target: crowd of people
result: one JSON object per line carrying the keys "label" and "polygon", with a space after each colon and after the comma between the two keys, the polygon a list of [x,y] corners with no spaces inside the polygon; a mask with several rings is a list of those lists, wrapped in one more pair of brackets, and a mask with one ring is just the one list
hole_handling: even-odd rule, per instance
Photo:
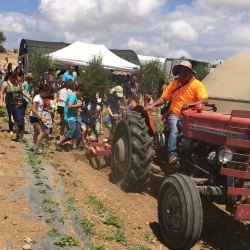
{"label": "crowd of people", "polygon": [[[36,91],[29,89],[33,78],[31,73],[26,73],[25,78],[19,65],[13,71],[8,69],[8,65],[5,65],[5,69],[0,72],[0,80],[3,74],[5,74],[4,78],[1,82],[0,101],[0,108],[2,108],[4,101],[9,117],[9,130],[11,135],[16,134],[15,140],[19,141],[22,139],[26,121],[25,116],[28,105],[31,103],[31,109],[29,115],[29,122],[32,124],[34,132],[34,151],[37,153],[44,153],[40,146],[43,138],[51,138],[54,126],[60,126],[60,134],[59,139],[54,142],[55,150],[62,151],[63,144],[68,141],[72,141],[72,150],[80,150],[80,142],[85,148],[88,132],[93,131],[97,142],[102,131],[102,123],[105,122],[109,124],[110,133],[106,140],[108,142],[112,140],[118,118],[121,112],[131,112],[135,106],[143,104],[139,94],[138,76],[135,74],[127,74],[125,83],[121,86],[119,85],[107,91],[107,101],[106,105],[108,114],[103,117],[103,104],[101,100],[95,96],[88,96],[83,85],[78,84],[74,66],[69,66],[61,78],[60,85],[55,82],[55,70],[51,68],[41,76],[41,82]],[[186,109],[191,105],[208,102],[208,98],[206,90],[203,84],[194,77],[195,73],[189,61],[183,61],[179,64],[174,66],[172,71],[176,79],[170,83],[162,79],[159,80],[158,87],[157,100],[153,102],[153,95],[155,91],[151,90],[144,96],[144,110],[151,110],[155,107],[163,105],[171,100],[169,107],[168,114],[164,119],[167,121],[170,133],[167,147],[169,163],[175,163],[178,156],[177,142],[181,132],[182,124],[182,118],[181,109]],[[59,122],[57,116],[60,118]]]}

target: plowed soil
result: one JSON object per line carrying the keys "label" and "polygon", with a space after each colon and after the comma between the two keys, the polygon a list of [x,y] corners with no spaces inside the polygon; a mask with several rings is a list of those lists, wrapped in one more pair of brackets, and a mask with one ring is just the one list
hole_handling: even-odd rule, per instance
{"label": "plowed soil", "polygon": [[[110,162],[109,157],[96,157],[89,151],[84,150],[75,152],[70,150],[70,145],[66,146],[64,152],[56,152],[52,142],[45,149],[46,153],[35,158],[42,161],[37,164],[31,163],[29,159],[33,154],[30,150],[32,143],[32,129],[27,123],[24,143],[12,141],[6,129],[8,124],[1,117],[0,149],[0,249],[22,249],[26,240],[31,249],[87,249],[92,245],[93,249],[167,249],[160,235],[157,214],[157,196],[163,177],[159,175],[152,174],[150,181],[140,193],[126,193],[121,190],[110,181]],[[200,241],[191,249],[196,250],[201,249],[250,250],[250,223],[236,221],[229,214],[224,211],[224,206],[212,204],[203,198],[204,222]],[[78,246],[68,247],[60,247],[55,244],[56,240],[62,242],[62,235],[72,236],[78,242]],[[56,236],[47,235],[53,229],[61,234]],[[41,167],[40,172],[34,165]],[[47,209],[55,207],[54,211]],[[48,205],[45,210],[46,201]]]}

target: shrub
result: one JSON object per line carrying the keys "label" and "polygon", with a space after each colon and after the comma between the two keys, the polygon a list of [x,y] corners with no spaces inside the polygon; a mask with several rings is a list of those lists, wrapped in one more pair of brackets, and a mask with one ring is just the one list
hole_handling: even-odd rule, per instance
{"label": "shrub", "polygon": [[0,53],[6,53],[6,52],[5,48],[1,45],[0,46]]}

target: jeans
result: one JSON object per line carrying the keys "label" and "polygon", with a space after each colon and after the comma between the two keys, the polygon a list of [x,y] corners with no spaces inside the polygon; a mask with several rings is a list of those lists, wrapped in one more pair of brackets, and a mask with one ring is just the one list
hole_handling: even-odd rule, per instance
{"label": "jeans", "polygon": [[182,119],[176,115],[175,114],[171,114],[168,118],[169,133],[168,144],[168,155],[169,157],[175,155],[177,155],[177,143],[179,139],[182,128]]}
{"label": "jeans", "polygon": [[12,132],[13,132],[14,128],[14,123],[11,122],[11,117],[12,111],[14,107],[14,105],[6,103],[6,107],[9,117],[9,123],[8,121],[9,125],[9,131]]}

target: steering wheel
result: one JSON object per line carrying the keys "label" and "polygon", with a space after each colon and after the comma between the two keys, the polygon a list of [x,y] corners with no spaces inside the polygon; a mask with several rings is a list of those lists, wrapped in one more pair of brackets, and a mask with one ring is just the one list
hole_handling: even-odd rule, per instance
{"label": "steering wheel", "polygon": [[[215,104],[204,104],[204,107],[209,107],[210,109],[205,110],[207,111],[211,111],[211,109],[214,113],[215,112],[217,111],[217,106],[216,108]],[[184,115],[183,111],[191,108],[195,108],[197,106],[195,105],[189,105],[187,109],[183,109],[182,107],[181,112],[181,114]]]}

